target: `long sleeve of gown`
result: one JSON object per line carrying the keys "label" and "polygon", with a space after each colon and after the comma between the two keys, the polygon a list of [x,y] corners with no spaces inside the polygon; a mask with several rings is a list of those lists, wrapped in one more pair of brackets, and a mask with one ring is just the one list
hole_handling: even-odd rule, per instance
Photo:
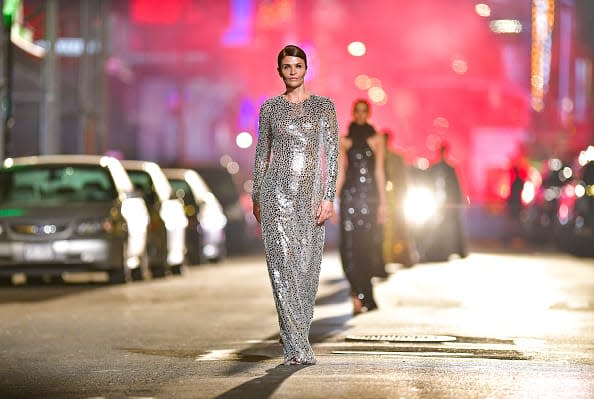
{"label": "long sleeve of gown", "polygon": [[323,200],[333,201],[336,193],[336,185],[338,170],[338,158],[339,154],[338,133],[338,126],[335,107],[333,103],[329,100],[329,108],[324,123],[323,130],[324,150],[326,170],[326,181]]}
{"label": "long sleeve of gown", "polygon": [[258,137],[253,172],[253,180],[252,201],[255,203],[259,203],[260,192],[263,180],[269,165],[271,152],[271,144],[272,144],[270,119],[269,104],[265,103],[260,107],[258,130]]}

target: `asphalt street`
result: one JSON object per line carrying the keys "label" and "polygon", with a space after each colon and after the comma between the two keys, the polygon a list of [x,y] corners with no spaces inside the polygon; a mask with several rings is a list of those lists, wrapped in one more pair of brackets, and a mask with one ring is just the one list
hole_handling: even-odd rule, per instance
{"label": "asphalt street", "polygon": [[594,399],[594,260],[552,253],[512,253],[480,251],[446,263],[426,263],[406,270],[390,264],[390,278],[375,283],[379,310],[352,317],[348,289],[336,252],[325,254],[311,337],[319,363],[313,367],[283,366],[276,315],[263,256],[232,257],[220,264],[189,267],[183,276],[115,286],[101,282],[103,275],[71,276],[65,284],[21,285],[0,289],[0,398],[462,398],[551,398]]}

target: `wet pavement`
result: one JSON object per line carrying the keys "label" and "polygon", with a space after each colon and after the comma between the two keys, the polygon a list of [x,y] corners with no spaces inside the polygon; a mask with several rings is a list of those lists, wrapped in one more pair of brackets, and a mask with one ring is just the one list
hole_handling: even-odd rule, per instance
{"label": "wet pavement", "polygon": [[319,364],[307,367],[282,367],[275,312],[263,258],[258,256],[232,258],[219,265],[208,265],[189,268],[184,276],[111,287],[99,281],[103,276],[93,276],[95,281],[33,286],[22,285],[0,289],[0,398],[415,398],[594,398],[594,261],[552,253],[512,253],[498,252],[473,252],[468,258],[420,265],[405,270],[390,264],[390,278],[376,282],[375,296],[381,309],[352,318],[347,285],[342,274],[336,252],[325,254],[311,337]]}

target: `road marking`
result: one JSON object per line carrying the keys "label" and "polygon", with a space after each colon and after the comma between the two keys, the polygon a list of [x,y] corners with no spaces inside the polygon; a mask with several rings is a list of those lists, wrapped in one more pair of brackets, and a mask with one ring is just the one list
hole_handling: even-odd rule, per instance
{"label": "road marking", "polygon": [[232,360],[237,358],[236,351],[232,349],[224,349],[220,350],[212,350],[196,358],[195,361],[203,361],[224,360]]}
{"label": "road marking", "polygon": [[119,372],[122,370],[114,369],[107,369],[105,370],[94,370],[90,372],[95,373],[100,373],[115,372]]}
{"label": "road marking", "polygon": [[406,352],[384,351],[332,351],[331,354],[356,355],[383,355],[417,357],[421,356],[436,357],[475,357],[475,354],[471,353],[461,352],[457,353],[449,352]]}

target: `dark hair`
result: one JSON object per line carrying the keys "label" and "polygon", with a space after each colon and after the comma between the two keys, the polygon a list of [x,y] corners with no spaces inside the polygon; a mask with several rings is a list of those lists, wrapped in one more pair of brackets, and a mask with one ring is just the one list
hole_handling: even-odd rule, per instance
{"label": "dark hair", "polygon": [[287,56],[297,57],[303,59],[305,66],[307,70],[307,57],[305,52],[299,47],[295,45],[286,45],[279,53],[277,59],[277,68],[280,73],[282,59]]}
{"label": "dark hair", "polygon": [[366,107],[368,112],[372,111],[371,110],[371,107],[369,101],[365,99],[361,98],[356,100],[353,102],[353,110],[354,112],[358,104],[364,104]]}

